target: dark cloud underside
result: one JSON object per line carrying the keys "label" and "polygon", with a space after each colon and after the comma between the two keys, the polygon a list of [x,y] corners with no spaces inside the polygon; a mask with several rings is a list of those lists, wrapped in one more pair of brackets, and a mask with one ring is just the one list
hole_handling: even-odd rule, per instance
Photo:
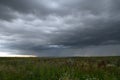
{"label": "dark cloud underside", "polygon": [[76,1],[70,0],[9,0],[11,1],[5,0],[0,0],[0,52],[8,52],[16,54],[33,54],[40,56],[88,56],[95,55],[93,56],[100,55],[120,55],[120,49],[119,51],[120,45],[120,5],[120,1],[118,0],[74,0]]}

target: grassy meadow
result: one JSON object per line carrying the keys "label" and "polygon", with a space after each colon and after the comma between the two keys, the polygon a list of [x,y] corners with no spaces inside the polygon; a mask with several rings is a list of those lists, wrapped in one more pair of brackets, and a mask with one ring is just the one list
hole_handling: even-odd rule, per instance
{"label": "grassy meadow", "polygon": [[68,58],[0,58],[0,80],[120,80],[120,57],[70,57]]}

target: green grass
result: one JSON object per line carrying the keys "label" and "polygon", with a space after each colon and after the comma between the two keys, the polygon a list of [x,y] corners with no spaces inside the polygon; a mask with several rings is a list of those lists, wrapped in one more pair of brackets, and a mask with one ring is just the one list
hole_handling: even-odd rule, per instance
{"label": "green grass", "polygon": [[[70,58],[0,58],[0,80],[120,80],[120,57],[72,57]],[[107,62],[106,67],[97,67],[100,61],[105,61]],[[114,66],[107,66],[108,64]]]}

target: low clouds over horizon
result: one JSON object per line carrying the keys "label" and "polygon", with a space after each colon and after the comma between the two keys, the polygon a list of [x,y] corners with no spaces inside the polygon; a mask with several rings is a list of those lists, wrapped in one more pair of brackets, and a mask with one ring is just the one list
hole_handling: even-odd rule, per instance
{"label": "low clouds over horizon", "polygon": [[116,55],[119,56],[120,54],[120,22],[120,1],[118,0],[64,0],[33,0],[9,0],[11,1],[5,0],[0,0],[0,52],[7,52],[15,54],[25,54],[29,55],[33,54],[39,56],[112,56]]}

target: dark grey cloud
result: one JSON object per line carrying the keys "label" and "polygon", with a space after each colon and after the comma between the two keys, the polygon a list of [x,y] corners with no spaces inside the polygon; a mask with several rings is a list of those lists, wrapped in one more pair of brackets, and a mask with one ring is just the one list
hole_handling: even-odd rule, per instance
{"label": "dark grey cloud", "polygon": [[[77,1],[69,0],[64,1],[62,0],[56,0],[58,1],[52,0],[40,0],[42,1],[37,0],[33,1],[34,0],[13,0],[9,1],[5,0],[1,0],[0,3],[1,6],[4,6],[1,10],[3,9],[4,11],[1,12],[5,13],[3,12],[8,13],[9,13],[9,10],[5,10],[4,7],[5,8],[13,10],[12,12],[14,13],[15,11],[20,13],[23,14],[33,14],[37,16],[38,17],[42,18],[42,17],[44,18],[52,14],[59,16],[64,16],[74,14],[81,13],[85,14],[90,12],[91,13],[95,15],[99,15],[106,12],[109,12],[109,14],[117,14],[115,13],[120,11],[118,11],[120,7],[119,8],[119,4],[120,2],[117,0],[116,1],[110,0],[100,0],[102,1],[96,0],[90,0],[92,1],[86,0],[75,0]],[[14,14],[8,17],[9,18],[14,16],[15,18]]]}
{"label": "dark grey cloud", "polygon": [[13,15],[13,12],[10,8],[3,5],[0,5],[0,19],[6,20],[10,20],[16,18],[16,17],[17,16]]}
{"label": "dark grey cloud", "polygon": [[[13,0],[9,1],[5,0],[1,0],[0,3],[1,5],[8,9],[8,8],[12,10],[13,10],[13,12],[14,13],[14,11],[19,12],[19,13],[24,14],[33,14],[37,16],[38,17],[43,18],[43,19],[52,14],[58,15],[61,16],[67,15],[68,12],[66,11],[70,11],[68,9],[63,7],[62,9],[62,5],[63,1],[61,3],[60,0],[57,1],[53,0],[48,0],[50,1],[46,0],[40,0],[42,1],[37,0],[33,1],[34,0],[19,0],[21,1],[17,0]],[[14,14],[13,15],[5,15],[8,16],[8,20],[10,17],[12,20],[12,17],[15,17]],[[8,13],[10,12],[8,11],[5,10],[5,11],[2,12],[5,13],[3,12]],[[4,10],[4,7],[2,9]],[[7,18],[2,18],[5,19]]]}
{"label": "dark grey cloud", "polygon": [[[94,27],[87,28],[81,31],[80,30],[79,32],[80,28],[76,29],[74,32],[70,32],[65,36],[61,35],[61,37],[60,41],[58,37],[57,37],[54,42],[59,43],[57,44],[61,44],[63,45],[77,47],[75,46],[80,47],[81,47],[93,45],[93,46],[98,45],[103,45],[116,44],[120,44],[120,37],[119,33],[120,35],[120,30],[119,25],[120,27],[120,22],[118,21],[110,20],[112,21],[103,22],[105,21],[99,21],[96,23],[91,24],[90,26],[96,26]],[[70,34],[73,33],[72,35]]]}
{"label": "dark grey cloud", "polygon": [[[70,0],[38,0],[9,0],[11,1],[4,0],[0,0],[0,51],[3,52],[9,52],[17,54],[30,54],[35,53],[36,55],[45,56],[74,56],[79,55],[77,56],[102,55],[120,55],[120,51],[118,49],[120,45],[120,13],[120,5],[119,7],[120,1],[118,0],[74,0],[76,1]],[[104,54],[99,54],[102,53]]]}

